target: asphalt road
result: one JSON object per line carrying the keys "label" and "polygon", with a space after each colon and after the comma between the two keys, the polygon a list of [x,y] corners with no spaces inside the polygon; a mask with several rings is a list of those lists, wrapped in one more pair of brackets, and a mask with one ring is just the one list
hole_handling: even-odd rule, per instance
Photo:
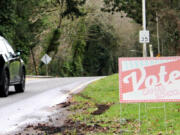
{"label": "asphalt road", "polygon": [[14,88],[15,87],[10,87],[10,94],[8,97],[4,98],[0,98],[0,134],[7,133],[14,130],[20,126],[22,126],[25,121],[31,121],[31,118],[35,119],[35,117],[39,119],[47,112],[42,112],[43,108],[53,105],[59,102],[64,102],[69,94],[73,91],[74,92],[81,87],[85,86],[89,83],[97,79],[99,79],[102,77],[76,77],[74,78],[30,78],[26,80],[26,91],[23,93],[15,93]]}
{"label": "asphalt road", "polygon": [[66,86],[70,88],[68,89],[58,89],[63,93],[67,93],[72,89],[77,86],[87,82],[99,78],[97,77],[79,77],[75,78],[77,77],[73,78],[34,78],[26,79],[26,89],[24,93],[15,93],[14,87],[12,85],[10,88],[10,94],[8,97],[4,98],[0,98],[0,108],[19,101],[42,93],[47,91],[50,90],[57,88],[61,88]]}

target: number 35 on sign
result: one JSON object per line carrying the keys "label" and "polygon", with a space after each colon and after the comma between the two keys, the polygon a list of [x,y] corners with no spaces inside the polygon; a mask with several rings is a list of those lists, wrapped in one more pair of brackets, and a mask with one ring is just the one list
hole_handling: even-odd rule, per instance
{"label": "number 35 on sign", "polygon": [[139,34],[139,42],[142,43],[149,43],[150,41],[150,36],[149,31],[148,31],[142,30],[144,31],[140,31]]}

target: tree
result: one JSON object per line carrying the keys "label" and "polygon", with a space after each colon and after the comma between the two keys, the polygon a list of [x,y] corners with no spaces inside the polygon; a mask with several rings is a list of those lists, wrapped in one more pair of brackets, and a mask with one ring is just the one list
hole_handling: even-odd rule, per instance
{"label": "tree", "polygon": [[7,0],[1,0],[0,3],[0,34],[3,36],[12,44],[14,35],[15,35],[15,27],[17,23],[16,20],[17,19],[16,12],[16,3],[15,1]]}
{"label": "tree", "polygon": [[[86,46],[85,48],[83,65],[85,72],[86,75],[92,75],[90,76],[99,75],[106,75],[111,74],[117,72],[117,60],[118,56],[114,55],[118,47],[118,43],[117,42],[118,40],[114,33],[113,27],[112,27],[109,25],[106,26],[100,22],[97,22],[100,20],[96,20],[95,19],[96,23],[90,25],[90,26],[88,29],[88,34],[86,42]],[[106,28],[109,27],[109,29]]]}
{"label": "tree", "polygon": [[82,11],[81,12],[80,5],[81,7],[84,3],[85,5],[86,0],[52,0],[51,2],[58,8],[59,16],[59,21],[56,29],[54,30],[53,35],[49,42],[49,46],[48,44],[46,51],[47,53],[54,52],[54,56],[57,52],[57,49],[59,45],[59,39],[61,35],[61,27],[63,19],[67,17],[67,19],[71,19],[73,20],[75,16],[77,18],[86,14]]}
{"label": "tree", "polygon": [[[142,0],[114,0],[116,1],[108,0],[104,0],[104,8],[102,8],[102,11],[113,13],[116,12],[121,12],[126,13],[127,17],[129,17],[135,20],[137,23],[142,24]],[[148,0],[146,1],[147,11],[147,17],[148,21],[146,22],[153,21],[155,22],[156,12],[159,12],[164,10],[165,9],[169,8],[173,9],[178,9],[180,5],[180,4],[179,0]]]}
{"label": "tree", "polygon": [[[155,40],[156,36],[156,24],[155,26],[156,20],[156,15],[158,14],[161,31],[160,30],[161,35],[160,40],[164,42],[166,47],[165,49],[166,55],[176,55],[179,47],[178,45],[179,39],[178,39],[180,31],[178,28],[179,27],[179,23],[178,23],[180,19],[179,17],[180,13],[178,12],[180,5],[180,1],[178,0],[148,0],[146,1],[147,13],[147,24],[148,28],[151,32],[151,37],[152,41],[156,41]],[[142,0],[117,0],[113,1],[109,0],[104,0],[104,8],[102,8],[102,11],[107,12],[112,12],[110,13],[118,12],[125,13],[127,17],[129,17],[136,21],[137,23],[142,24]],[[175,51],[168,52],[169,49]],[[157,47],[155,47],[155,52],[157,49]],[[153,45],[157,43],[153,42]],[[170,28],[172,29],[170,31],[169,27]]]}

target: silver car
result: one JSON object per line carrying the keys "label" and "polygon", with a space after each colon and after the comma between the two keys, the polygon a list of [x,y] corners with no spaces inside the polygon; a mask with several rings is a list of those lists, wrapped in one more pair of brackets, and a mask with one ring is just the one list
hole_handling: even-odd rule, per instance
{"label": "silver car", "polygon": [[0,36],[0,96],[3,97],[7,97],[9,93],[9,86],[15,86],[16,93],[17,92],[24,92],[25,88],[25,66],[23,61],[20,57],[20,52],[15,53],[13,49],[6,39]]}

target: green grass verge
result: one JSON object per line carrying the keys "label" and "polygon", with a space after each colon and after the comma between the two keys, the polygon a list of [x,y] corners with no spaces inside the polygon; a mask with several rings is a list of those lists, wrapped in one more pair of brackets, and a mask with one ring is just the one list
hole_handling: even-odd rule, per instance
{"label": "green grass verge", "polygon": [[[87,86],[84,91],[79,94],[73,96],[72,102],[73,103],[70,109],[73,113],[70,117],[73,121],[77,121],[81,123],[85,123],[87,127],[88,126],[95,126],[95,129],[100,126],[102,128],[95,130],[91,130],[88,128],[79,127],[81,128],[81,130],[77,129],[73,129],[73,131],[76,135],[76,131],[80,132],[84,134],[103,135],[121,134],[121,133],[129,135],[136,134],[151,134],[155,135],[168,134],[175,134],[180,135],[180,103],[157,103],[125,104],[119,104],[119,97],[118,78],[118,74],[109,76],[93,83]],[[101,114],[97,115],[93,115],[98,109],[97,105],[105,105],[110,107]],[[139,104],[141,107],[141,126],[139,126]],[[166,104],[166,121],[165,118],[164,108],[152,108],[155,107],[162,107]],[[142,131],[139,133],[139,129]]]}

